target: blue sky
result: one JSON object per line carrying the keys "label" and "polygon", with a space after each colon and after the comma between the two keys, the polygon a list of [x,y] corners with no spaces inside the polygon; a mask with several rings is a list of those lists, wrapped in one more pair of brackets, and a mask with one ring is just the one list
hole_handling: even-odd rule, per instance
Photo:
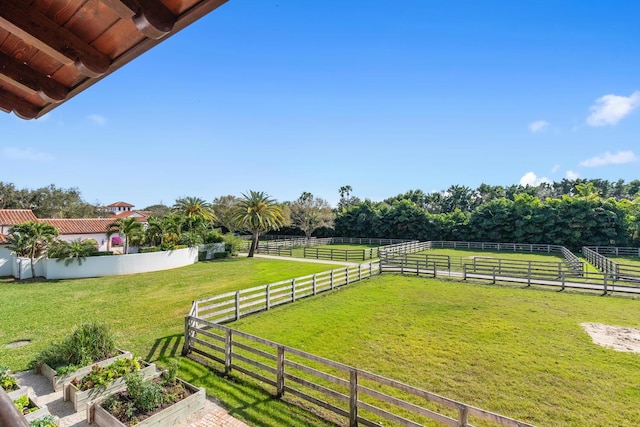
{"label": "blue sky", "polygon": [[123,199],[139,208],[161,202],[170,205],[180,196],[198,196],[210,201],[215,197],[255,190],[264,191],[281,201],[294,200],[305,190],[336,204],[339,186],[352,185],[354,196],[379,200],[413,189],[438,192],[456,183],[474,188],[484,182],[491,185],[531,184],[565,178],[640,179],[640,34],[638,1],[430,1],[426,0],[368,1],[230,0],[226,4],[37,121],[24,121],[12,115],[0,114],[0,180],[31,189],[43,186],[78,187],[87,202],[107,204]]}

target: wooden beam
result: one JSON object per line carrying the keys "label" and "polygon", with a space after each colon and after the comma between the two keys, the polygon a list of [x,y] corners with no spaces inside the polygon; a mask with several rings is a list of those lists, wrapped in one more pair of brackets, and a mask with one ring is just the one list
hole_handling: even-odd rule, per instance
{"label": "wooden beam", "polygon": [[171,32],[175,23],[177,18],[162,2],[155,0],[101,0],[119,16],[124,19],[132,19],[137,28],[147,37],[154,39],[159,39]]}
{"label": "wooden beam", "polygon": [[47,17],[31,8],[22,1],[6,0],[0,0],[0,25],[10,32],[63,64],[75,64],[76,68],[83,74],[90,77],[99,77],[107,72],[111,63],[109,58],[82,40],[65,28],[58,25]]}
{"label": "wooden beam", "polygon": [[20,62],[16,61],[11,57],[0,53],[0,81],[3,81],[28,93],[37,94],[46,102],[58,103],[66,99],[69,93],[67,88],[49,77],[32,69],[28,66]]}
{"label": "wooden beam", "polygon": [[8,113],[13,112],[19,117],[25,119],[33,119],[37,117],[40,112],[40,108],[11,93],[0,88],[0,109]]}

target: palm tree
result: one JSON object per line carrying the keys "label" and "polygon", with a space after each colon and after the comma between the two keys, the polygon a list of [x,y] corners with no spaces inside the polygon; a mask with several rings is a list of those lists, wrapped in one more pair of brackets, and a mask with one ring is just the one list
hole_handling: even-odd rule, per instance
{"label": "palm tree", "polygon": [[211,204],[200,198],[194,197],[186,197],[175,200],[177,201],[172,208],[172,212],[182,215],[187,218],[185,223],[188,231],[192,231],[195,229],[203,227],[203,225],[205,229],[207,224],[212,224],[215,220],[215,216]]}
{"label": "palm tree", "polygon": [[113,222],[107,226],[107,235],[109,239],[112,235],[118,233],[119,235],[124,237],[124,254],[128,254],[129,248],[129,243],[133,237],[134,239],[143,233],[143,228],[142,223],[138,222],[135,217],[130,217],[126,218],[120,218]]}
{"label": "palm tree", "polygon": [[258,240],[261,233],[271,230],[277,230],[283,225],[285,221],[282,208],[275,200],[263,192],[249,191],[249,194],[242,194],[242,197],[234,207],[233,216],[239,227],[252,233],[252,241],[248,256],[252,258],[258,245]]}
{"label": "palm tree", "polygon": [[11,244],[10,248],[19,256],[29,256],[30,258],[32,277],[36,278],[35,269],[35,264],[36,260],[45,255],[49,246],[58,235],[57,229],[53,226],[47,223],[32,221],[28,221],[14,226],[10,229],[10,238]]}

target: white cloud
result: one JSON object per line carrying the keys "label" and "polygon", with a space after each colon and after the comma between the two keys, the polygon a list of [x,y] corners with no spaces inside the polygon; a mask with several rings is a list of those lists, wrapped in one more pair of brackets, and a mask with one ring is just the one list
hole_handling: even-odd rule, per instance
{"label": "white cloud", "polygon": [[640,159],[631,151],[620,151],[614,154],[607,152],[600,156],[596,156],[581,162],[580,163],[581,166],[592,167],[608,165],[613,164],[622,164],[634,162]]}
{"label": "white cloud", "polygon": [[531,133],[535,133],[542,132],[548,128],[550,124],[549,122],[542,120],[540,120],[530,123],[528,127]]}
{"label": "white cloud", "polygon": [[610,94],[601,97],[597,99],[595,104],[589,108],[591,113],[587,119],[587,125],[595,127],[609,125],[614,125],[640,105],[640,91],[636,91],[628,97]]}
{"label": "white cloud", "polygon": [[551,183],[551,182],[548,178],[544,177],[537,177],[535,173],[533,172],[528,172],[520,178],[519,184],[522,186],[537,186],[540,184],[544,182]]}
{"label": "white cloud", "polygon": [[104,126],[105,125],[107,120],[104,116],[96,114],[92,114],[87,117],[90,121],[100,126]]}
{"label": "white cloud", "polygon": [[579,178],[579,174],[576,172],[571,170],[567,170],[565,174],[565,178],[569,180],[575,180]]}
{"label": "white cloud", "polygon": [[0,149],[0,153],[2,157],[2,160],[21,160],[43,162],[48,162],[54,160],[54,156],[48,153],[43,152],[35,150],[31,148],[5,147]]}

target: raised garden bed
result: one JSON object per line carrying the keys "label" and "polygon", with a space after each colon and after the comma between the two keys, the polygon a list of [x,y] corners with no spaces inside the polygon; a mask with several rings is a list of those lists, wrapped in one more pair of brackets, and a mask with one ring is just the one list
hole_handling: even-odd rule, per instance
{"label": "raised garden bed", "polygon": [[[186,418],[204,407],[206,399],[205,389],[196,387],[184,381],[176,379],[191,394],[183,399],[159,411],[135,424],[136,427],[171,427],[173,424]],[[128,427],[101,406],[105,399],[91,402],[87,407],[87,419],[90,424],[93,423],[101,427]]]}
{"label": "raised garden bed", "polygon": [[23,415],[28,422],[30,422],[36,419],[51,415],[46,406],[47,405],[40,406],[36,403],[35,399],[35,395],[32,389],[28,387],[23,387],[18,390],[8,393],[10,399],[14,401],[21,399],[28,399],[29,404],[25,407],[31,408],[28,413],[23,412]]}
{"label": "raised garden bed", "polygon": [[[114,380],[105,386],[99,386],[83,391],[78,388],[73,382],[67,384],[64,394],[66,402],[69,400],[73,402],[75,411],[78,412],[86,409],[88,403],[101,398],[126,389],[125,379],[121,377]],[[141,369],[138,371],[144,379],[150,379],[161,374],[154,363],[141,362]]]}
{"label": "raised garden bed", "polygon": [[[63,388],[64,385],[71,382],[75,378],[80,379],[89,373],[94,365],[105,366],[109,365],[119,358],[132,358],[133,356],[129,351],[118,350],[119,354],[111,358],[106,359],[81,368],[68,374],[59,376],[56,371],[45,363],[42,364],[37,367],[37,372],[43,375],[51,381],[54,391],[58,391]],[[68,400],[67,395],[64,400]]]}

